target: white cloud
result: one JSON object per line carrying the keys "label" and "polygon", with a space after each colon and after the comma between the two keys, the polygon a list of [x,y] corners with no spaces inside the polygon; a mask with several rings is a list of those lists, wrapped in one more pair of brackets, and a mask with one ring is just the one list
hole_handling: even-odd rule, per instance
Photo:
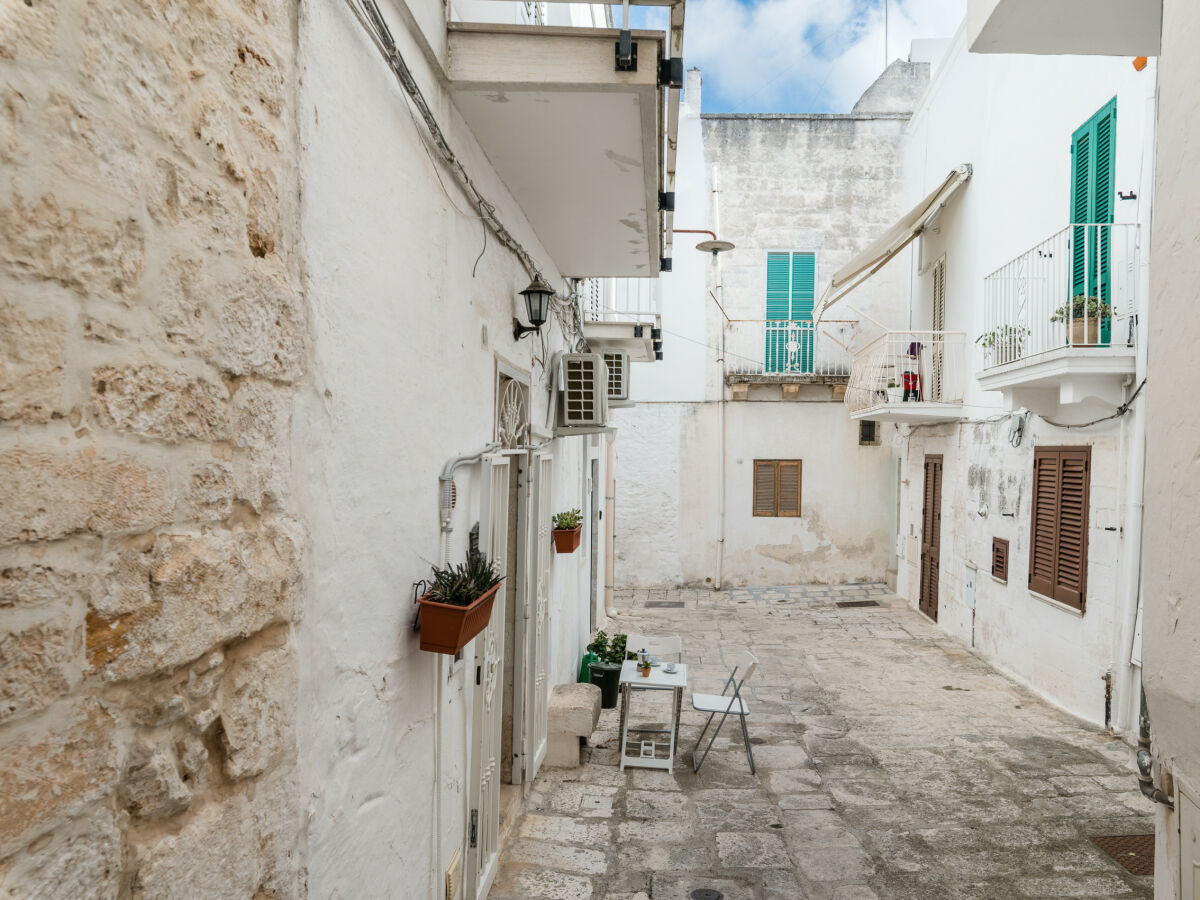
{"label": "white cloud", "polygon": [[[777,112],[846,112],[884,68],[883,7],[879,0],[689,0],[685,33],[684,65],[701,67],[704,77],[704,111]],[[888,0],[888,61],[907,57],[910,40],[921,37],[950,37],[962,21],[966,0]]]}

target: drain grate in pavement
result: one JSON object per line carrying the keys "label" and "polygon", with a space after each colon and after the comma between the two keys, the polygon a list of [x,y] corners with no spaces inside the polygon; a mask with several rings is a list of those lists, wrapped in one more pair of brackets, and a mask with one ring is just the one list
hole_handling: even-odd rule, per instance
{"label": "drain grate in pavement", "polygon": [[854,601],[838,601],[835,605],[840,608],[880,607],[879,601],[873,600],[856,600]]}
{"label": "drain grate in pavement", "polygon": [[693,900],[723,900],[723,893],[714,889],[703,888],[690,891],[689,897]]}
{"label": "drain grate in pavement", "polygon": [[653,601],[647,601],[644,605],[648,608],[683,608],[686,604],[682,601],[662,601],[657,600]]}
{"label": "drain grate in pavement", "polygon": [[1119,863],[1132,874],[1142,876],[1152,876],[1154,872],[1154,834],[1139,834],[1132,835],[1096,836],[1091,839],[1099,848]]}

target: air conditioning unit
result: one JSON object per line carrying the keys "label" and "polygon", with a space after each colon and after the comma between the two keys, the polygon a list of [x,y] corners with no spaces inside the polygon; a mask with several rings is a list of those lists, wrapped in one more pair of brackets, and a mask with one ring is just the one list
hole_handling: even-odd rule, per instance
{"label": "air conditioning unit", "polygon": [[630,398],[630,363],[628,353],[617,351],[602,353],[607,370],[607,400],[609,408],[629,407],[635,405]]}
{"label": "air conditioning unit", "polygon": [[558,385],[556,435],[595,433],[608,430],[607,369],[602,355],[593,353],[566,353],[561,355],[558,369],[559,381]]}

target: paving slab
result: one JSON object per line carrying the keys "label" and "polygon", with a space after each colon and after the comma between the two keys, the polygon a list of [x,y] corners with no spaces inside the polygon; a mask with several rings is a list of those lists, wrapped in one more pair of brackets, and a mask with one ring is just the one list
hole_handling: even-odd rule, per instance
{"label": "paving slab", "polygon": [[[995,670],[881,585],[797,586],[712,591],[668,589],[617,592],[618,617],[605,630],[682,635],[692,691],[718,692],[733,661],[747,645],[760,657],[760,667],[746,692],[757,772],[750,773],[736,720],[727,722],[699,773],[691,770],[690,751],[706,718],[684,705],[674,773],[617,767],[617,711],[603,711],[577,771],[546,770],[526,791],[525,812],[503,847],[491,898],[579,898],[583,900],[687,900],[696,888],[715,888],[728,900],[936,900],[956,898],[1090,897],[1153,898],[1152,878],[1133,876],[1091,844],[1092,835],[1153,832],[1153,808],[1137,790],[1132,749],[1108,733],[1066,715]],[[664,698],[646,697],[638,718],[660,716]],[[876,599],[880,607],[837,608],[836,601]],[[684,602],[684,607],[646,607],[648,601]]]}

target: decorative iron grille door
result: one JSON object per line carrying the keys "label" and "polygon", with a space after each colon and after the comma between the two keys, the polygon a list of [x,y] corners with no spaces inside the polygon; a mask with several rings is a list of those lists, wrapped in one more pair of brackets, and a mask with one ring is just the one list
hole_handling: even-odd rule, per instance
{"label": "decorative iron grille door", "polygon": [[[499,849],[499,804],[501,769],[501,732],[503,717],[503,699],[502,694],[505,610],[509,586],[503,582],[495,597],[489,625],[474,640],[474,686],[470,804],[468,816],[468,873],[473,876],[467,897],[486,898],[496,871]],[[489,560],[495,561],[502,572],[507,571],[510,478],[511,462],[506,456],[495,455],[484,458],[481,521],[486,529],[481,538],[481,545]]]}
{"label": "decorative iron grille door", "polygon": [[530,782],[535,778],[545,757],[548,739],[548,721],[550,634],[550,586],[552,551],[552,485],[553,457],[549,454],[536,454],[534,458],[535,486],[535,544],[532,561],[532,588],[531,621],[527,630],[528,649],[526,657],[529,661],[527,672],[528,760],[526,777]]}

